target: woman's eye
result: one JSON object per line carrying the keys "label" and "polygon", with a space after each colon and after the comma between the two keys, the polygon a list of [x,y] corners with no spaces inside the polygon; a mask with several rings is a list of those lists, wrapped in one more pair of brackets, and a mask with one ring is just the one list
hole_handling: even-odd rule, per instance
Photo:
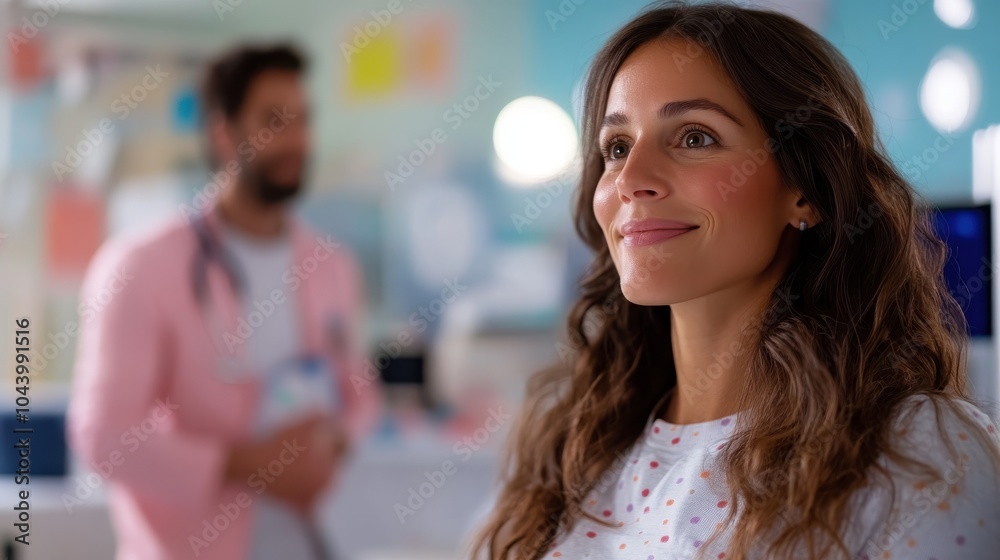
{"label": "woman's eye", "polygon": [[687,133],[682,140],[682,144],[687,148],[699,148],[708,146],[716,143],[715,139],[703,132],[697,131],[692,131]]}
{"label": "woman's eye", "polygon": [[628,152],[628,147],[625,143],[621,142],[615,142],[610,148],[609,152],[609,156],[613,159],[619,159],[626,156]]}

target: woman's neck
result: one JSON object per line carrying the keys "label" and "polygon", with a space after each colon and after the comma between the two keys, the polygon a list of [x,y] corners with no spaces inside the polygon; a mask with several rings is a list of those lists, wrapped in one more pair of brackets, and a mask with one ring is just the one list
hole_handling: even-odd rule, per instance
{"label": "woman's neck", "polygon": [[750,355],[749,349],[741,345],[741,338],[763,308],[764,301],[747,293],[736,294],[731,293],[717,292],[708,297],[669,306],[671,313],[671,341],[674,364],[677,375],[677,385],[663,415],[664,420],[676,424],[690,424],[718,419],[738,412],[740,394],[744,386],[747,361]]}

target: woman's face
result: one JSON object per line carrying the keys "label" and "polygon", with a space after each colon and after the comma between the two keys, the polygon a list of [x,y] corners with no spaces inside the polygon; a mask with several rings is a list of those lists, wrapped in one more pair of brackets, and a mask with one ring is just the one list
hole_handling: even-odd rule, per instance
{"label": "woman's face", "polygon": [[605,170],[596,188],[593,207],[621,279],[621,287],[627,300],[640,305],[666,305],[690,300],[715,292],[760,282],[773,274],[782,236],[793,237],[804,210],[795,206],[800,196],[783,184],[767,138],[753,113],[708,52],[679,41],[656,40],[641,47],[628,57],[613,80],[599,139],[605,157]]}

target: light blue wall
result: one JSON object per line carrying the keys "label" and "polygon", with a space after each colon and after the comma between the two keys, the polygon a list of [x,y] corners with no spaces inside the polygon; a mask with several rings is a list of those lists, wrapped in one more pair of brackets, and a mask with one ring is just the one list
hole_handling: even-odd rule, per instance
{"label": "light blue wall", "polygon": [[[920,84],[935,55],[946,46],[957,46],[969,54],[979,68],[982,88],[978,112],[969,126],[956,134],[954,143],[925,171],[913,165],[903,169],[919,170],[920,176],[910,175],[916,186],[932,199],[968,198],[971,194],[972,131],[1000,122],[1000,105],[995,98],[1000,88],[1000,3],[993,0],[975,0],[979,20],[972,29],[961,30],[948,27],[934,13],[933,0],[912,0],[906,1],[837,0],[832,3],[825,34],[846,56],[865,84],[883,139],[894,161],[901,165],[931,149],[939,134],[924,117],[919,105]],[[894,6],[898,10],[895,21],[904,23],[896,28],[880,27],[879,20],[893,27]]]}
{"label": "light blue wall", "polygon": [[649,4],[649,0],[617,0],[613,2],[602,0],[525,0],[524,16],[528,19],[525,25],[530,40],[529,78],[536,94],[552,99],[570,112],[574,87],[583,77],[593,56],[611,35],[638,12]]}

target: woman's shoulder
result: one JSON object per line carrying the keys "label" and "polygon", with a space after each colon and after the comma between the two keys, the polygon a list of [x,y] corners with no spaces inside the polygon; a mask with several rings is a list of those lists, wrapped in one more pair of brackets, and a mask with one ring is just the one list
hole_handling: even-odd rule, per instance
{"label": "woman's shoulder", "polygon": [[[909,397],[899,406],[892,421],[889,445],[895,453],[886,453],[887,463],[894,479],[919,485],[943,478],[952,487],[990,482],[996,487],[1000,454],[1000,434],[991,418],[977,406],[966,400],[957,397],[920,394]],[[948,478],[957,478],[959,483],[948,482]]]}
{"label": "woman's shoulder", "polygon": [[930,557],[947,558],[953,557],[974,558],[1000,547],[1000,463],[1000,434],[988,415],[972,403],[956,397],[917,395],[908,398],[898,407],[893,419],[889,444],[904,460],[888,452],[882,461],[889,477],[888,485],[876,484],[879,490],[867,496],[875,501],[865,505],[881,513],[869,519],[878,521],[866,531],[869,538],[861,550],[870,558]]}
{"label": "woman's shoulder", "polygon": [[914,445],[916,448],[934,451],[950,442],[960,446],[967,441],[979,440],[975,443],[1000,446],[1000,434],[991,418],[977,406],[966,400],[959,397],[918,394],[906,398],[897,408],[892,423],[892,437],[897,443]]}

